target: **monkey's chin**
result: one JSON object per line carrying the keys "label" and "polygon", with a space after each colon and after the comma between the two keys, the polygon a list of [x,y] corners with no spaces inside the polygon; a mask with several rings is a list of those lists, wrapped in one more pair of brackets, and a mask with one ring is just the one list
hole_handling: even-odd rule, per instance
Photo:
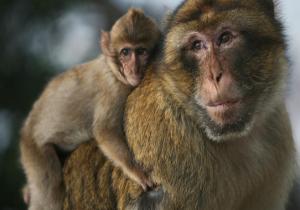
{"label": "monkey's chin", "polygon": [[127,78],[127,82],[128,82],[130,86],[135,87],[141,82],[142,78],[143,77],[139,77],[137,76],[135,77]]}
{"label": "monkey's chin", "polygon": [[251,122],[244,124],[244,126],[231,125],[226,128],[224,127],[216,127],[218,126],[212,127],[206,126],[204,127],[207,137],[212,140],[218,142],[222,142],[227,141],[240,139],[246,136],[251,130],[253,123],[253,121],[249,121]]}
{"label": "monkey's chin", "polygon": [[243,110],[242,105],[237,105],[233,107],[221,107],[213,108],[207,107],[205,108],[204,119],[202,126],[209,139],[220,142],[223,141],[238,139],[248,134],[252,127],[253,123],[252,114],[251,110]]}

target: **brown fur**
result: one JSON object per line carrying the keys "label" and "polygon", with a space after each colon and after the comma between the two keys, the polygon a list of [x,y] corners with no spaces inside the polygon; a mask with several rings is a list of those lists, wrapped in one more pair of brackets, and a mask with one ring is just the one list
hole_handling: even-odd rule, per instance
{"label": "brown fur", "polygon": [[[187,0],[174,13],[170,20],[164,44],[164,54],[161,60],[150,68],[142,84],[129,96],[126,109],[125,127],[128,143],[137,160],[150,172],[150,176],[158,185],[156,190],[149,192],[142,192],[136,184],[125,178],[116,168],[98,178],[106,180],[112,175],[111,184],[115,197],[106,196],[98,201],[98,207],[111,202],[119,209],[162,209],[166,210],[183,209],[222,210],[286,210],[287,200],[294,179],[295,159],[295,150],[289,120],[284,103],[284,87],[288,66],[284,55],[285,48],[280,25],[274,17],[272,0],[243,0],[239,1],[229,0]],[[238,130],[231,136],[219,134],[220,139],[217,141],[207,134],[206,126],[211,122],[204,116],[205,109],[193,98],[203,90],[202,83],[206,78],[202,73],[205,69],[186,63],[180,46],[187,30],[198,30],[202,33],[208,28],[214,28],[227,21],[234,25],[240,30],[250,30],[250,37],[246,41],[253,51],[248,51],[244,47],[242,52],[231,54],[244,59],[238,66],[238,72],[231,72],[240,89],[244,86],[252,88],[249,96],[251,103],[243,106],[254,107],[255,111],[251,113],[252,125]],[[73,189],[70,193],[71,197],[76,196],[81,197],[86,193],[83,186]],[[67,163],[67,168],[76,171],[76,158]],[[89,200],[84,202],[85,207],[96,204]],[[95,173],[96,168],[88,168],[87,174]],[[100,192],[106,192],[107,188],[102,183]],[[77,205],[67,198],[64,202]],[[65,175],[69,180],[76,177]],[[66,185],[73,185],[67,180]]]}

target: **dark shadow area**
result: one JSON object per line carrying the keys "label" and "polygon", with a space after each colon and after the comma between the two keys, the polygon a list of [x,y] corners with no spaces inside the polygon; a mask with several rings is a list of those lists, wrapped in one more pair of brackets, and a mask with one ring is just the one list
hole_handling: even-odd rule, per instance
{"label": "dark shadow area", "polygon": [[300,208],[300,184],[299,180],[300,182],[299,178],[298,180],[295,184],[293,190],[290,195],[290,199],[289,201],[287,210],[299,210]]}

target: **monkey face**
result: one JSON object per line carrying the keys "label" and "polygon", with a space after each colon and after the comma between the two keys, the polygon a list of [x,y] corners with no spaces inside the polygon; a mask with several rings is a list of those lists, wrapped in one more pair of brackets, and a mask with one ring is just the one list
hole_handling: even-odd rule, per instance
{"label": "monkey face", "polygon": [[137,9],[133,10],[131,9],[122,17],[115,23],[111,31],[111,47],[116,59],[119,67],[119,70],[123,77],[127,82],[130,85],[134,87],[138,85],[141,81],[143,77],[148,63],[150,59],[154,52],[154,49],[157,44],[158,40],[160,36],[160,31],[157,26],[152,19],[146,16],[142,11]]}
{"label": "monkey face", "polygon": [[144,75],[145,70],[148,63],[149,57],[149,52],[147,48],[141,45],[142,46],[138,46],[127,44],[119,50],[119,52],[120,72],[122,73],[124,77],[130,85],[134,87],[138,85],[141,81]]}
{"label": "monkey face", "polygon": [[[165,61],[170,68],[183,78],[191,85],[182,87],[178,89],[191,95],[190,99],[199,117],[199,121],[208,136],[214,140],[221,140],[243,136],[250,130],[253,123],[269,111],[276,101],[277,95],[282,92],[282,82],[283,76],[282,68],[284,57],[284,43],[282,39],[280,27],[276,20],[264,12],[265,4],[258,9],[249,7],[243,11],[244,3],[235,1],[223,1],[212,3],[205,3],[205,1],[188,1],[177,13],[169,25],[169,31],[167,35],[165,49]],[[196,4],[192,8],[191,4]],[[261,17],[259,19],[253,17]]]}
{"label": "monkey face", "polygon": [[127,13],[118,20],[112,27],[111,32],[102,32],[101,37],[101,48],[104,54],[112,65],[113,66],[112,71],[122,83],[135,87],[140,83],[144,75],[147,65],[150,61],[151,57],[153,57],[155,53],[156,47],[160,38],[161,33],[158,27],[152,19],[145,15],[143,11],[138,9],[130,9]]}

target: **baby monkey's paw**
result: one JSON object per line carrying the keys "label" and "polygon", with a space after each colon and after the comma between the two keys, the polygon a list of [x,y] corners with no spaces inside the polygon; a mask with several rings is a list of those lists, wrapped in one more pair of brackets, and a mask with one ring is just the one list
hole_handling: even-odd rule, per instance
{"label": "baby monkey's paw", "polygon": [[141,168],[137,167],[135,167],[132,172],[132,179],[138,183],[143,189],[145,191],[147,191],[152,189],[156,186],[155,185],[153,182],[146,174]]}
{"label": "baby monkey's paw", "polygon": [[27,184],[22,188],[22,192],[23,200],[26,205],[29,205],[30,203],[30,199],[31,195],[30,197],[30,191],[28,185]]}

